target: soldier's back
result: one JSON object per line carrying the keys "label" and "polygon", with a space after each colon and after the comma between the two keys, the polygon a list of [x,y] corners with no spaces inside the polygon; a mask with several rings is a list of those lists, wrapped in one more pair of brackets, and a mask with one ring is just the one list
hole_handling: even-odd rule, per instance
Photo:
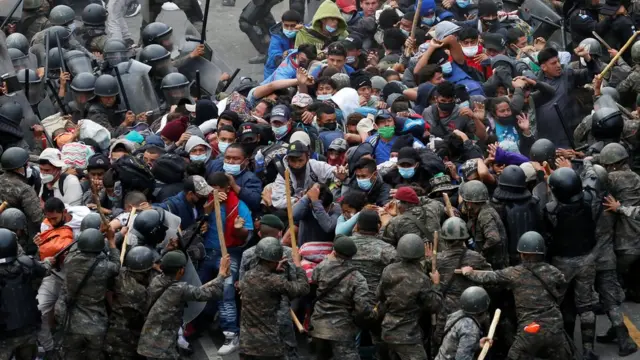
{"label": "soldier's back", "polygon": [[113,298],[109,320],[109,326],[105,340],[106,350],[110,355],[129,356],[135,356],[138,341],[146,316],[147,290],[145,286],[137,282],[132,275],[125,270],[122,270],[115,281],[113,289]]}
{"label": "soldier's back", "polygon": [[563,274],[555,267],[549,264],[542,262],[535,263],[524,263],[515,267],[509,268],[503,271],[508,272],[511,280],[511,286],[515,299],[517,316],[519,325],[525,326],[534,321],[540,323],[545,323],[545,326],[562,326],[562,315],[559,309],[558,301],[563,296],[566,289],[566,283]]}
{"label": "soldier's back", "polygon": [[394,262],[396,255],[396,251],[393,246],[373,236],[368,236],[357,234],[351,237],[357,249],[357,253],[352,257],[351,262],[354,267],[363,275],[366,280],[371,293],[375,294],[383,271],[386,266]]}
{"label": "soldier's back", "polygon": [[445,330],[446,334],[442,342],[435,360],[452,360],[473,359],[474,354],[479,348],[479,343],[482,333],[482,325],[469,314],[465,314],[462,310],[458,310],[450,315],[447,319]]}

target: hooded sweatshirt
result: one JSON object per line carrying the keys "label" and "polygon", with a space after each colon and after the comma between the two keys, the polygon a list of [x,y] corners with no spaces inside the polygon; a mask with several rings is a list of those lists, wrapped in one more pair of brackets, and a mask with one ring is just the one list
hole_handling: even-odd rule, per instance
{"label": "hooded sweatshirt", "polygon": [[431,135],[441,138],[444,138],[455,130],[457,129],[465,133],[471,139],[473,139],[475,135],[475,125],[473,121],[466,116],[459,115],[460,110],[460,106],[456,105],[451,114],[444,118],[440,118],[437,106],[437,103],[426,108],[422,114],[424,121],[428,123],[430,126]]}
{"label": "hooded sweatshirt", "polygon": [[195,147],[199,145],[203,145],[207,149],[206,152],[206,158],[203,163],[207,163],[210,159],[212,150],[211,151],[211,147],[202,137],[196,136],[191,136],[187,142],[186,141],[185,148],[186,152],[188,153]]}
{"label": "hooded sweatshirt", "polygon": [[[311,27],[308,26],[299,31],[296,36],[295,47],[296,48],[303,44],[312,44],[316,46],[318,50],[322,50],[331,43],[345,38],[348,36],[347,25],[343,18],[337,5],[333,1],[326,0],[320,5],[313,18]],[[322,20],[326,18],[334,18],[338,19],[338,23],[337,30],[329,37],[325,36],[322,31],[323,29]]]}

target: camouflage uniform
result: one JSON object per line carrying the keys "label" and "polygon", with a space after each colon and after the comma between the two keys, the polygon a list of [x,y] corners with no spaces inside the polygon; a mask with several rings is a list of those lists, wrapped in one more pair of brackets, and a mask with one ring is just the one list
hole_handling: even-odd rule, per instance
{"label": "camouflage uniform", "polygon": [[443,342],[439,349],[438,354],[434,360],[474,360],[476,351],[479,349],[479,343],[482,336],[482,324],[474,315],[467,314],[461,310],[460,309],[448,316],[445,328],[446,332]]}
{"label": "camouflage uniform", "polygon": [[278,311],[282,306],[282,296],[294,298],[306,295],[309,291],[309,286],[306,274],[302,268],[296,267],[291,270],[295,272],[295,277],[286,279],[281,275],[273,272],[264,264],[258,263],[255,267],[245,273],[239,285],[241,290],[242,310],[240,329],[240,353],[248,358],[258,358],[265,357],[282,358],[286,351],[279,335]]}
{"label": "camouflage uniform", "polygon": [[621,97],[627,96],[630,92],[632,94],[636,94],[640,93],[640,64],[633,65],[632,71],[629,75],[616,86],[616,89],[619,93]]}
{"label": "camouflage uniform", "polygon": [[[71,35],[66,45],[60,45],[66,50],[76,50],[81,51],[88,55],[91,59],[95,59],[95,56],[84,47],[79,41],[75,39],[74,35]],[[45,46],[44,42],[47,29],[43,29],[43,30],[34,34],[31,40],[30,45],[32,47],[36,45],[41,45],[44,51]]]}
{"label": "camouflage uniform", "polygon": [[[102,359],[103,344],[108,325],[108,319],[105,300],[108,284],[118,273],[120,266],[120,251],[114,248],[109,251],[108,258],[101,254],[96,257],[95,254],[77,253],[72,256],[67,256],[64,266],[66,274],[64,286],[67,294],[65,303],[66,307],[64,329],[64,337],[62,343],[62,347],[65,359]],[[78,288],[85,276],[97,260],[97,265],[82,288]],[[69,301],[73,301],[73,306],[69,307]]]}
{"label": "camouflage uniform", "polygon": [[347,360],[358,360],[359,356],[355,340],[358,330],[353,320],[355,316],[362,316],[369,317],[373,308],[373,294],[369,292],[365,277],[356,270],[352,272],[341,280],[337,285],[333,285],[339,277],[352,268],[348,260],[336,258],[326,258],[313,270],[312,282],[318,285],[317,294],[326,294],[315,302],[314,310],[311,317],[310,334],[316,342],[319,360],[331,358],[329,348],[332,350],[334,357]]}
{"label": "camouflage uniform", "polygon": [[351,263],[366,280],[371,294],[374,297],[384,268],[395,261],[396,257],[396,251],[394,247],[374,236],[357,233],[351,237],[357,248],[357,253],[351,259]]}
{"label": "camouflage uniform", "polygon": [[475,249],[484,256],[494,269],[501,269],[508,265],[507,240],[506,230],[498,213],[489,203],[484,203],[479,212],[475,218],[470,218],[468,225],[469,231],[475,242]]}
{"label": "camouflage uniform", "polygon": [[142,328],[137,347],[137,353],[148,358],[169,359],[178,359],[177,344],[178,332],[183,323],[183,315],[186,303],[190,301],[198,301],[203,302],[222,297],[224,277],[220,276],[207,285],[196,287],[164,275],[154,277],[148,289],[147,306],[148,311],[147,318]]}
{"label": "camouflage uniform", "polygon": [[[383,240],[394,246],[396,246],[400,238],[404,235],[412,233],[419,234],[424,238],[433,241],[433,233],[440,230],[440,225],[445,217],[445,212],[444,205],[438,201],[422,197],[421,204],[409,208],[406,213],[400,214],[392,219],[386,226],[383,231]],[[420,227],[416,223],[417,220],[428,233],[424,234]]]}
{"label": "camouflage uniform", "polygon": [[404,262],[392,263],[384,269],[377,292],[377,297],[379,301],[379,307],[384,315],[382,322],[382,340],[388,344],[391,353],[397,355],[402,360],[427,359],[426,353],[422,343],[424,338],[419,323],[419,319],[423,311],[433,313],[439,311],[442,303],[442,297],[439,285],[433,285],[421,267],[419,262]]}
{"label": "camouflage uniform", "polygon": [[[31,41],[35,34],[44,30],[51,26],[51,25],[47,17],[42,14],[48,14],[48,10],[47,12],[35,11],[37,12],[23,10],[22,18],[20,20],[17,27],[17,31],[21,33],[26,37],[28,41]],[[43,4],[47,2],[44,0]]]}
{"label": "camouflage uniform", "polygon": [[[566,282],[563,274],[557,268],[542,262],[524,262],[520,265],[506,268],[502,270],[483,272],[474,272],[466,276],[471,280],[483,284],[497,284],[512,289],[515,297],[516,309],[518,321],[518,332],[508,355],[508,359],[521,359],[544,354],[550,359],[565,360],[571,358],[569,348],[563,331],[563,320],[558,303],[566,290]],[[529,334],[524,331],[524,327],[534,322],[540,325],[538,332],[534,334]]]}
{"label": "camouflage uniform", "polygon": [[111,311],[109,325],[105,340],[105,350],[111,359],[135,359],[137,355],[136,349],[144,321],[145,321],[147,300],[146,277],[151,276],[147,273],[137,273],[121,269],[120,273],[116,279],[113,291],[113,300],[111,306]]}
{"label": "camouflage uniform", "polygon": [[26,178],[12,171],[5,171],[0,177],[0,200],[5,201],[12,207],[20,209],[25,215],[27,219],[29,234],[34,235],[40,231],[40,226],[44,217],[42,209],[40,206],[40,200],[34,189],[26,183]]}

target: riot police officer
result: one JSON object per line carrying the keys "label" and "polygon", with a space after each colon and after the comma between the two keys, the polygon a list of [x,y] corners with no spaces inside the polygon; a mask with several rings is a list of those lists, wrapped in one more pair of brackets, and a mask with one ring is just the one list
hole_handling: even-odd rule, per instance
{"label": "riot police officer", "polygon": [[133,222],[132,235],[135,235],[137,241],[137,245],[148,247],[155,250],[156,245],[162,242],[165,238],[167,230],[167,227],[164,223],[164,210],[160,208],[155,208],[143,211],[137,215]]}
{"label": "riot police officer", "polygon": [[68,103],[74,123],[82,119],[86,118],[87,113],[90,102],[95,96],[94,90],[95,90],[96,77],[92,74],[87,72],[83,72],[74,77],[70,85],[74,99]]}
{"label": "riot police officer", "polygon": [[20,50],[25,55],[29,53],[29,42],[26,36],[21,33],[14,33],[7,36],[6,41],[7,48],[11,49],[12,48]]}
{"label": "riot police officer", "polygon": [[[147,25],[142,31],[140,40],[145,48],[146,47],[152,44],[160,45],[171,53],[174,49],[173,28],[161,22],[154,22]],[[205,52],[205,48],[203,44],[199,44],[188,56],[181,56],[171,61],[174,67],[178,68],[191,58],[199,56],[203,56]]]}
{"label": "riot police officer", "polygon": [[88,118],[101,125],[112,132],[125,121],[122,113],[118,112],[120,105],[119,97],[118,96],[120,92],[117,79],[111,75],[105,74],[98,77],[95,82],[94,93],[96,97],[90,104],[88,110]]}
{"label": "riot police officer", "polygon": [[[183,11],[189,20],[200,34],[202,33],[204,15],[200,6],[197,0],[176,0],[174,3]],[[148,11],[142,11],[143,17],[141,25],[141,42],[142,40],[145,47],[146,45],[143,40],[144,35],[143,33],[147,25],[153,23],[160,12],[164,1],[152,0],[148,2],[143,2],[143,6],[148,7]]]}
{"label": "riot police officer", "polygon": [[123,40],[117,39],[108,39],[105,43],[103,49],[104,62],[103,65],[103,73],[110,72],[113,67],[120,63],[127,61],[131,56],[131,52],[129,48]]}
{"label": "riot police officer", "polygon": [[48,13],[49,6],[48,1],[36,0],[23,0],[22,16],[17,26],[17,32],[23,34],[27,40],[27,44],[30,42],[35,34],[51,26],[51,24],[45,15]]}
{"label": "riot police officer", "polygon": [[52,104],[48,103],[46,110],[43,106],[43,114],[39,110],[39,103],[46,99],[45,98],[47,93],[43,87],[42,79],[37,75],[36,71],[29,69],[23,69],[17,72],[17,78],[20,84],[22,85],[28,100],[31,105],[34,112],[42,119],[51,115],[56,112]]}
{"label": "riot police officer", "polygon": [[16,234],[19,247],[19,254],[25,253],[28,255],[35,255],[38,249],[27,232],[27,220],[25,214],[20,209],[14,208],[7,208],[0,215],[0,228],[8,229]]}
{"label": "riot police officer", "polygon": [[[282,0],[251,0],[242,11],[239,18],[239,24],[240,30],[246,34],[254,47],[260,54],[248,60],[250,64],[261,64],[265,62],[267,52],[269,47],[270,35],[269,29],[277,23],[271,13],[271,9]],[[304,7],[303,12],[304,15]]]}
{"label": "riot police officer", "polygon": [[31,67],[30,60],[28,56],[18,49],[14,48],[8,48],[8,52],[15,71],[17,72],[23,69],[27,69],[27,68]]}
{"label": "riot police officer", "polygon": [[102,220],[100,215],[96,213],[90,213],[83,218],[80,225],[80,231],[84,231],[86,229],[94,229],[99,230],[102,224]]}
{"label": "riot police officer", "polygon": [[51,9],[49,15],[49,19],[53,27],[54,26],[62,26],[67,28],[71,34],[76,30],[75,21],[75,11],[70,7],[66,5],[57,5]]}
{"label": "riot police officer", "polygon": [[179,105],[186,100],[187,102],[192,103],[192,100],[190,94],[190,87],[191,83],[186,76],[181,73],[176,72],[165,75],[161,83],[161,88],[164,100],[168,106],[173,105]]}
{"label": "riot police officer", "polygon": [[601,35],[604,35],[607,30],[608,23],[604,21],[599,22],[599,0],[576,0],[565,2],[563,11],[565,16],[563,16],[569,20],[569,29],[571,34],[571,38],[574,44],[577,44],[586,38],[592,37],[592,30]]}
{"label": "riot police officer", "polygon": [[139,61],[152,67],[149,73],[150,79],[153,83],[156,94],[159,99],[165,98],[162,92],[161,83],[165,76],[170,73],[177,70],[171,65],[171,53],[159,44],[149,44],[143,48],[139,56]]}
{"label": "riot police officer", "polygon": [[591,132],[596,142],[589,149],[588,153],[592,154],[599,153],[606,144],[613,142],[619,142],[624,128],[624,120],[621,112],[618,108],[604,107],[595,111],[592,116],[592,123]]}
{"label": "riot police officer", "polygon": [[76,37],[81,44],[91,52],[103,52],[105,43],[109,37],[106,32],[106,26],[107,12],[105,8],[98,4],[92,3],[85,7],[82,13],[82,17],[83,27],[77,31],[77,35]]}

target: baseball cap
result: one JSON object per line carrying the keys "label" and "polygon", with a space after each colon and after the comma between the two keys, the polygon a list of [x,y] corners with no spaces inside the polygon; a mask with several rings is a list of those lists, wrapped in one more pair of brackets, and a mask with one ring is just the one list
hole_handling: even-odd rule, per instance
{"label": "baseball cap", "polygon": [[[350,36],[346,38],[345,38],[342,42],[347,51],[351,50],[355,50],[362,49],[363,44],[360,38],[354,36]],[[354,9],[355,11],[355,6]]]}
{"label": "baseball cap", "polygon": [[520,168],[524,171],[526,178],[527,182],[536,180],[537,178],[537,173],[535,169],[531,163],[530,162],[527,162],[520,164]]}
{"label": "baseball cap", "polygon": [[483,33],[481,37],[482,37],[483,45],[485,48],[494,50],[501,51],[505,49],[506,42],[504,37],[500,34],[496,33]]}
{"label": "baseball cap", "polygon": [[295,157],[299,157],[303,155],[304,154],[308,154],[309,152],[309,147],[301,142],[300,141],[296,141],[289,144],[289,145],[287,149],[287,156]]}
{"label": "baseball cap", "polygon": [[296,106],[303,108],[307,107],[313,103],[313,99],[310,95],[303,93],[296,93],[292,99],[291,104],[291,105]]}
{"label": "baseball cap", "polygon": [[185,104],[185,109],[190,112],[193,113],[197,112],[196,111],[196,104]]}
{"label": "baseball cap", "polygon": [[258,137],[259,133],[258,129],[256,124],[252,123],[242,123],[238,131],[238,135],[240,142],[242,142],[248,139],[252,139],[252,140]]}
{"label": "baseball cap", "polygon": [[385,119],[392,118],[392,114],[387,110],[379,110],[376,115],[375,117],[376,121],[378,119]]}
{"label": "baseball cap", "polygon": [[187,180],[192,182],[193,184],[193,188],[196,194],[200,196],[209,196],[213,191],[213,187],[209,186],[205,179],[201,176],[197,175],[193,175]]}
{"label": "baseball cap", "polygon": [[341,12],[346,13],[356,12],[357,8],[354,0],[337,0],[335,3],[339,8]]}
{"label": "baseball cap", "polygon": [[381,91],[387,83],[387,82],[383,77],[379,76],[373,76],[371,79],[372,84],[372,88]]}
{"label": "baseball cap", "polygon": [[297,141],[302,143],[307,146],[310,146],[311,142],[311,140],[308,134],[304,131],[302,130],[298,130],[300,131],[295,131],[291,134],[290,139],[290,143],[293,143]]}
{"label": "baseball cap", "polygon": [[99,169],[108,170],[110,167],[110,162],[109,158],[102,154],[95,154],[90,157],[88,161],[87,170]]}
{"label": "baseball cap", "polygon": [[415,165],[417,161],[416,159],[417,157],[417,152],[414,148],[410,147],[404,147],[399,150],[397,158],[398,158],[397,164],[408,164]]}
{"label": "baseball cap", "polygon": [[406,101],[406,99],[404,95],[397,93],[393,93],[387,97],[387,106],[390,107],[392,106],[395,101]]}
{"label": "baseball cap", "polygon": [[272,110],[270,116],[270,121],[274,121],[275,120],[279,121],[286,122],[290,119],[290,111],[287,105],[276,105]]}
{"label": "baseball cap", "polygon": [[342,138],[336,138],[331,142],[329,146],[329,150],[334,150],[344,152],[348,149],[348,144],[346,140]]}
{"label": "baseball cap", "polygon": [[65,164],[62,158],[61,152],[57,149],[53,148],[48,148],[43,150],[39,157],[39,163],[48,162],[53,166],[58,168],[62,168]]}

